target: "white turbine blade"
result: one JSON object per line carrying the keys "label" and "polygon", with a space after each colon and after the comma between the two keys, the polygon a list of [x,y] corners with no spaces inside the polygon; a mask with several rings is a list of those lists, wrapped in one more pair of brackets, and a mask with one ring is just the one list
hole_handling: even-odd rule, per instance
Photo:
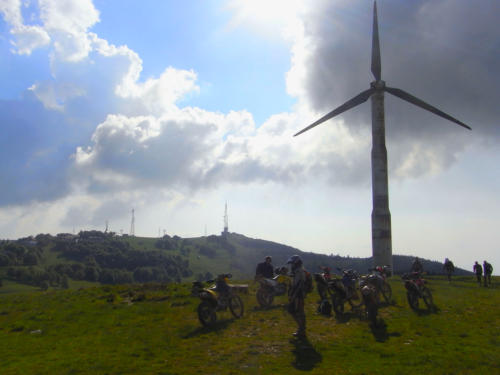
{"label": "white turbine blade", "polygon": [[376,2],[375,0],[374,5],[373,21],[372,42],[372,50],[371,69],[376,81],[381,81],[381,62],[380,49],[378,27],[378,22]]}
{"label": "white turbine blade", "polygon": [[385,87],[384,90],[390,93],[395,96],[424,109],[446,119],[455,123],[470,130],[472,129],[464,123],[445,113],[433,106],[400,89],[395,88]]}
{"label": "white turbine blade", "polygon": [[364,102],[375,92],[375,88],[371,88],[362,92],[356,96],[340,106],[327,114],[312,124],[298,132],[293,136],[297,136],[328,120],[333,117],[342,113]]}

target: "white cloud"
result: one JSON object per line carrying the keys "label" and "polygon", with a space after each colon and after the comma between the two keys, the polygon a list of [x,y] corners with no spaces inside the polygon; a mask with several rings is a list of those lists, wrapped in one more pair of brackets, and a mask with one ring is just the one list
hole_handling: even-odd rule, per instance
{"label": "white cloud", "polygon": [[10,32],[13,37],[12,43],[16,53],[30,55],[36,49],[52,43],[56,58],[66,61],[76,62],[86,58],[91,50],[91,41],[88,34],[88,30],[99,21],[99,13],[95,8],[91,0],[38,0],[39,19],[42,25],[28,25],[23,19],[21,10],[23,5],[20,0],[1,0],[0,5],[0,10],[5,20],[11,27]]}
{"label": "white cloud", "polygon": [[300,27],[300,22],[299,17],[306,7],[306,3],[301,0],[255,0],[251,1],[243,0],[228,0],[225,5],[232,12],[232,17],[228,28],[245,27],[250,28],[254,33],[261,34],[267,38],[272,38],[278,36],[287,39],[292,38],[296,32],[296,28]]}
{"label": "white cloud", "polygon": [[21,0],[0,0],[0,11],[3,15],[4,20],[11,26],[10,32],[13,37],[11,44],[15,47],[13,52],[19,54],[30,55],[33,50],[37,48],[42,47],[50,43],[50,36],[43,28],[37,25],[25,25],[23,22],[23,18],[21,12]]}
{"label": "white cloud", "polygon": [[56,57],[65,61],[75,62],[87,57],[91,50],[91,41],[87,32],[95,23],[99,22],[99,13],[95,8],[91,0],[39,0],[40,8],[40,17],[43,22],[45,30],[52,36]]}

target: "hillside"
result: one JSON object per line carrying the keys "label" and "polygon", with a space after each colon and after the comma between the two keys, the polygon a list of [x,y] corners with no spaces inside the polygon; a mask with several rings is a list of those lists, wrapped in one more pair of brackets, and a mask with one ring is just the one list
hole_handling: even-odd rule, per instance
{"label": "hillside", "polygon": [[[95,231],[81,232],[77,235],[61,234],[54,236],[43,234],[14,241],[1,241],[0,246],[0,278],[24,284],[37,286],[44,290],[53,287],[67,288],[76,281],[82,281],[106,284],[117,284],[155,282],[180,282],[184,280],[207,280],[217,274],[231,272],[236,278],[245,279],[253,277],[256,264],[262,261],[266,255],[273,256],[273,265],[278,266],[284,264],[290,255],[299,254],[303,257],[305,266],[312,272],[318,272],[320,266],[330,266],[332,270],[353,268],[362,273],[366,273],[368,268],[372,267],[371,258],[354,258],[303,252],[298,249],[274,242],[250,238],[232,232],[224,236],[213,236],[194,238],[185,238],[165,236],[160,238],[129,237]],[[394,270],[396,274],[408,272],[414,257],[394,255]],[[430,274],[440,274],[442,270],[442,263],[423,259],[424,269]],[[457,268],[455,275],[471,274]]]}
{"label": "hillside", "polygon": [[258,308],[255,298],[255,286],[251,284],[250,294],[242,296],[245,306],[245,316],[236,320],[227,312],[218,312],[218,324],[212,329],[202,328],[195,313],[200,299],[190,296],[190,284],[141,284],[3,295],[0,299],[0,366],[3,375],[58,374],[165,374],[173,375],[208,374],[297,374],[306,372],[312,374],[368,374],[373,375],[412,374],[492,374],[500,372],[500,298],[498,292],[499,278],[495,276],[492,288],[478,287],[471,277],[458,277],[450,284],[441,277],[429,277],[429,284],[434,296],[436,311],[420,310],[416,312],[409,309],[401,279],[396,276],[390,280],[393,289],[394,303],[380,308],[378,327],[373,327],[357,313],[350,310],[341,319],[316,314],[316,291],[306,298],[307,340],[300,342],[290,337],[296,326],[283,307],[284,297],[276,298],[274,307],[267,309]]}

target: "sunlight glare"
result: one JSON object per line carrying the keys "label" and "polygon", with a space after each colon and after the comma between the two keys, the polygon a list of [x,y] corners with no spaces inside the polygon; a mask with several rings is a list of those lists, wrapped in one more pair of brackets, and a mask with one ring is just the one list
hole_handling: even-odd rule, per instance
{"label": "sunlight glare", "polygon": [[304,2],[300,0],[228,0],[228,7],[234,14],[230,24],[233,28],[242,26],[251,28],[254,31],[266,34],[266,36],[273,36],[289,37],[293,34],[299,20],[299,16],[304,6]]}

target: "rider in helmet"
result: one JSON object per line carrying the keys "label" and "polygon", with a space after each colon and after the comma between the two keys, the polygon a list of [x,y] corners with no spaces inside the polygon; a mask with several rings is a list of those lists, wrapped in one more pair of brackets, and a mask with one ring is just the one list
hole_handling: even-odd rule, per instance
{"label": "rider in helmet", "polygon": [[304,309],[305,287],[305,273],[302,264],[302,259],[297,255],[293,255],[288,259],[287,264],[290,264],[293,278],[292,285],[289,291],[289,311],[292,315],[298,326],[297,330],[293,335],[300,338],[304,338],[306,335],[306,322]]}

